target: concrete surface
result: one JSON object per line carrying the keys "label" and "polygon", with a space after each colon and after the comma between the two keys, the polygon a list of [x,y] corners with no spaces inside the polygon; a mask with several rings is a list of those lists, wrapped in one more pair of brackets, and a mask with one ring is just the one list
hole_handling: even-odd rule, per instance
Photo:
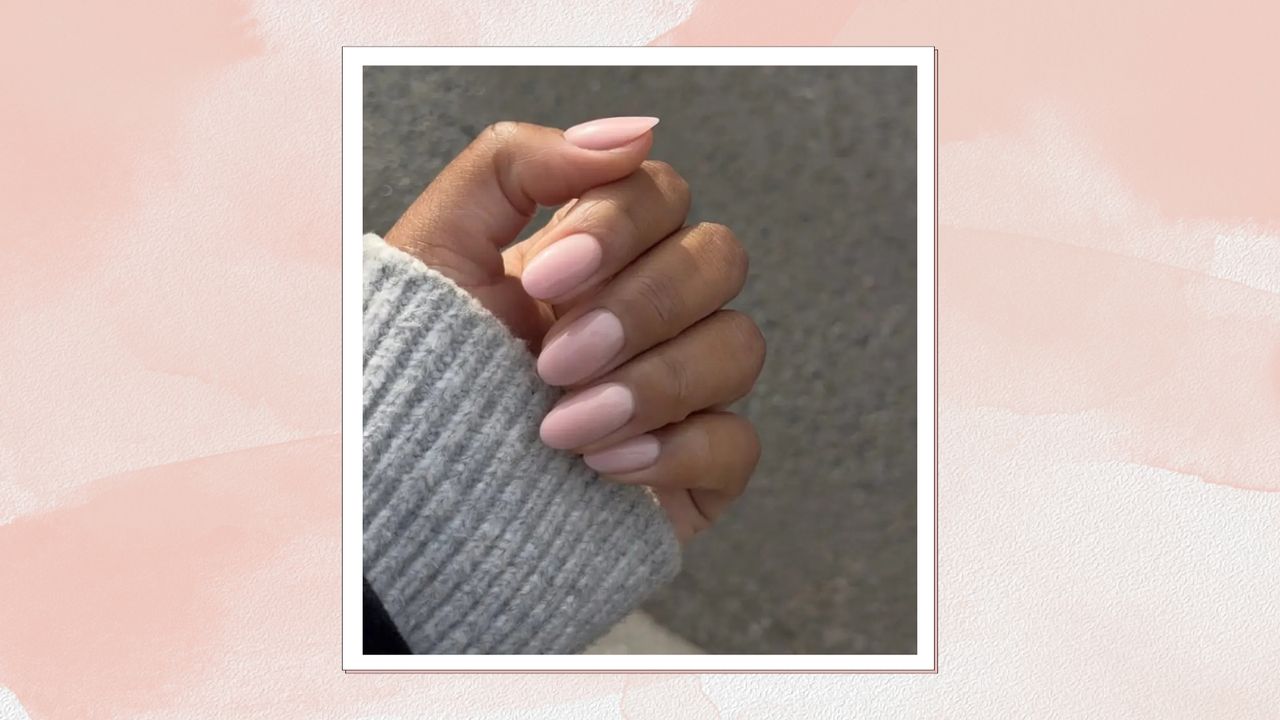
{"label": "concrete surface", "polygon": [[763,460],[748,492],[714,530],[695,540],[687,552],[684,573],[644,607],[653,619],[709,653],[912,653],[915,648],[915,190],[915,80],[913,68],[372,68],[365,75],[365,229],[384,233],[425,184],[485,125],[498,119],[516,119],[562,127],[603,115],[660,115],[653,156],[671,162],[691,183],[695,202],[691,218],[723,222],[736,230],[753,258],[750,281],[734,306],[755,316],[769,343],[769,359],[755,393],[738,407],[755,421],[764,443]]}

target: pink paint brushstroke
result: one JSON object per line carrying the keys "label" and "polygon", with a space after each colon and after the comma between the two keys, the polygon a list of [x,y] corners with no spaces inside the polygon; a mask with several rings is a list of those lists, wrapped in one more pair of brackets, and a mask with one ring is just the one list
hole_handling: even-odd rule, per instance
{"label": "pink paint brushstroke", "polygon": [[186,101],[185,90],[221,69],[263,52],[246,2],[160,3],[129,0],[111,3],[81,3],[71,10],[54,3],[20,3],[7,8],[0,63],[11,70],[0,75],[0,96],[7,98],[0,148],[7,169],[0,173],[0,211],[6,233],[6,253],[0,257],[0,312],[39,299],[76,280],[121,249],[105,232],[104,215],[120,217],[147,200],[136,180],[140,159],[163,159]]}

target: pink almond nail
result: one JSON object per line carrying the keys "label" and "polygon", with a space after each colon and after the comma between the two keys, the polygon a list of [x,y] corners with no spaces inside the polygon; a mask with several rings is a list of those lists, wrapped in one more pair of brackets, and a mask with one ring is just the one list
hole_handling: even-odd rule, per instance
{"label": "pink almond nail", "polygon": [[627,116],[598,119],[576,125],[566,130],[563,135],[567,141],[578,147],[589,150],[609,150],[623,146],[641,136],[659,123],[659,117]]}
{"label": "pink almond nail", "polygon": [[544,346],[537,360],[537,373],[550,385],[567,386],[588,378],[612,359],[623,347],[624,335],[621,323],[613,313],[600,309],[588,313],[579,318]]}
{"label": "pink almond nail", "polygon": [[526,292],[534,298],[548,300],[567,294],[585,281],[599,268],[603,255],[602,247],[597,239],[587,233],[577,233],[558,240],[538,253],[524,269],[521,275],[521,282]]}
{"label": "pink almond nail", "polygon": [[647,468],[656,462],[660,453],[660,442],[653,434],[643,434],[594,453],[584,455],[584,460],[587,465],[598,472],[606,474],[621,474],[633,472]]}
{"label": "pink almond nail", "polygon": [[619,383],[608,383],[579,392],[563,399],[546,416],[540,426],[540,437],[545,444],[555,449],[570,449],[583,446],[606,436],[621,427],[630,420],[634,412],[634,399],[630,389]]}

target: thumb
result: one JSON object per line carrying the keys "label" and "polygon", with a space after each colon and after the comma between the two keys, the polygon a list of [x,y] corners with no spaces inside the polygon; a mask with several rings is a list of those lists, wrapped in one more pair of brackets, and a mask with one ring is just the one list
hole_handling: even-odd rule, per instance
{"label": "thumb", "polygon": [[540,205],[556,205],[577,197],[589,189],[624,177],[637,170],[652,146],[651,129],[659,120],[651,117],[615,117],[583,123],[565,131],[526,123],[500,122],[487,128],[437,176],[388,233],[387,243],[402,248],[465,287],[495,283],[504,273],[501,249],[515,240]]}

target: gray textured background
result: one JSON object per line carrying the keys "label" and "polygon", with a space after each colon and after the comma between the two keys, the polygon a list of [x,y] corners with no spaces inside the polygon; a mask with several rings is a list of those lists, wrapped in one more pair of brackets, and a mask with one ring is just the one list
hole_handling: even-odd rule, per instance
{"label": "gray textured background", "polygon": [[915,70],[911,68],[367,68],[364,83],[364,227],[383,234],[433,176],[488,123],[506,118],[560,127],[614,114],[661,116],[652,156],[673,164],[692,185],[694,201],[690,221],[712,220],[732,226],[748,249],[752,263],[749,283],[733,306],[754,316],[768,340],[769,358],[755,393],[737,408],[755,420],[765,447],[761,464],[747,493],[717,527],[691,543],[682,575],[644,607],[661,624],[711,653],[914,653],[915,573]]}

